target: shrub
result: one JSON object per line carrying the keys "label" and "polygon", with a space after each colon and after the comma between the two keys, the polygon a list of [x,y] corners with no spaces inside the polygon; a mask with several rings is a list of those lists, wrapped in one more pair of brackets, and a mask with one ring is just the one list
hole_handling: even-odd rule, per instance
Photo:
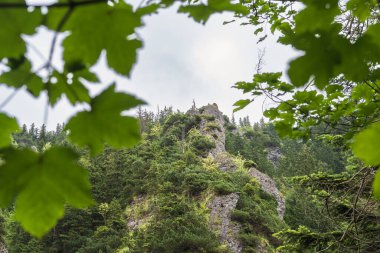
{"label": "shrub", "polygon": [[257,164],[253,161],[251,160],[245,160],[244,163],[244,167],[246,168],[250,168],[255,167],[253,168],[258,168]]}
{"label": "shrub", "polygon": [[213,188],[216,193],[216,194],[221,195],[226,195],[231,193],[236,192],[236,189],[231,183],[223,181],[219,181],[214,183]]}

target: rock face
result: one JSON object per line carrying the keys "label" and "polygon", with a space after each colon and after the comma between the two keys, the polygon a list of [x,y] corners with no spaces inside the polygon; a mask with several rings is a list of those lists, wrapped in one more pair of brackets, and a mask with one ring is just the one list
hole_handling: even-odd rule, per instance
{"label": "rock face", "polygon": [[261,186],[261,189],[271,195],[275,198],[278,204],[277,211],[279,216],[283,219],[285,212],[285,200],[283,196],[276,186],[274,180],[267,175],[254,168],[249,169],[249,174],[253,177],[257,179]]}
{"label": "rock face", "polygon": [[6,247],[3,243],[0,242],[0,253],[8,253],[8,251]]}
{"label": "rock face", "polygon": [[143,207],[147,205],[146,199],[142,196],[137,196],[130,205],[130,207],[135,207],[133,208],[127,209],[126,212],[128,217],[127,222],[127,226],[129,230],[135,230],[137,229],[148,222],[151,217],[150,218],[150,213],[144,210],[144,209],[148,209],[147,207]]}
{"label": "rock face", "polygon": [[[240,253],[243,249],[242,244],[238,239],[239,232],[240,228],[239,224],[235,223],[231,220],[231,213],[236,207],[239,197],[238,193],[233,193],[221,196],[217,196],[210,201],[207,206],[210,210],[210,226],[213,230],[218,232],[222,243],[226,244],[233,253]],[[202,119],[200,125],[201,133],[208,136],[214,140],[215,144],[215,148],[212,149],[209,154],[218,165],[219,169],[223,171],[232,171],[236,169],[236,166],[230,155],[225,150],[225,141],[224,118],[222,112],[220,112],[216,104],[208,104],[199,110]]]}
{"label": "rock face", "polygon": [[220,237],[221,242],[227,244],[232,252],[236,252],[237,253],[242,251],[242,246],[240,242],[236,238],[239,232],[240,228],[239,224],[237,224],[231,221],[231,213],[236,207],[236,205],[239,199],[239,195],[236,193],[232,193],[228,195],[219,196],[215,197],[212,201],[208,203],[207,207],[211,210],[210,217],[210,227],[215,231],[219,231]]}
{"label": "rock face", "polygon": [[[210,211],[209,226],[212,230],[217,232],[221,242],[227,246],[232,253],[241,253],[243,250],[243,245],[239,238],[239,232],[241,228],[240,224],[232,221],[231,216],[233,211],[236,207],[239,200],[239,193],[229,193],[231,194],[212,197],[207,203],[207,207]],[[209,137],[215,144],[215,148],[209,151],[209,156],[213,158],[219,169],[227,172],[236,170],[237,166],[232,155],[225,151],[225,139],[224,118],[222,112],[220,112],[216,104],[209,104],[197,110],[194,106],[186,113],[190,115],[196,115],[201,117],[200,128],[201,133]],[[148,206],[149,202],[142,196],[135,198],[131,204],[132,208],[126,211],[128,218],[127,225],[130,230],[135,230],[147,223],[151,217]],[[275,197],[278,203],[277,212],[282,219],[285,211],[285,202],[283,196],[277,188],[275,182],[267,175],[252,167],[249,171],[249,175],[257,179],[261,186],[262,190]],[[257,245],[257,252],[267,252],[266,245]],[[0,253],[7,253],[7,251],[2,252],[0,249]]]}
{"label": "rock face", "polygon": [[202,119],[200,124],[201,132],[204,134],[209,136],[214,139],[216,147],[210,151],[210,155],[214,158],[225,151],[225,140],[224,119],[223,114],[219,111],[218,107],[215,103],[213,104],[209,104],[201,108],[200,111]]}
{"label": "rock face", "polygon": [[281,149],[278,147],[270,147],[266,149],[267,153],[267,159],[276,167],[278,166],[280,158],[282,157]]}
{"label": "rock face", "polygon": [[226,152],[221,152],[223,153],[216,154],[215,158],[214,156],[214,160],[217,164],[219,169],[223,171],[235,171],[237,167],[230,154]]}
{"label": "rock face", "polygon": [[[210,210],[210,227],[219,233],[221,242],[227,244],[232,252],[237,253],[242,252],[243,248],[242,244],[238,238],[240,228],[239,224],[235,223],[231,220],[231,212],[235,209],[239,199],[238,193],[233,193],[221,196],[217,196],[210,201],[207,206]],[[237,167],[230,154],[227,153],[225,149],[225,141],[224,118],[222,112],[220,112],[216,104],[208,104],[200,109],[198,113],[196,111],[194,107],[190,114],[197,114],[201,116],[200,130],[201,129],[202,134],[207,135],[215,141],[215,148],[211,150],[209,154],[218,165],[219,169],[223,171],[234,171]],[[283,218],[285,210],[285,201],[281,193],[277,188],[275,182],[267,175],[252,167],[249,171],[250,175],[258,180],[261,186],[262,190],[275,197],[277,201],[278,205],[277,211],[279,216]],[[268,153],[268,159],[275,164],[281,155],[280,150],[278,149]],[[258,247],[258,252],[265,252],[265,249]]]}

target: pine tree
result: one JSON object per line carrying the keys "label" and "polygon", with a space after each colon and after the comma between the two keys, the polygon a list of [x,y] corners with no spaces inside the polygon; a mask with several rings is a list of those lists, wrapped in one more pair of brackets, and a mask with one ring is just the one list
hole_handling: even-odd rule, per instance
{"label": "pine tree", "polygon": [[32,123],[29,130],[29,134],[33,136],[33,135],[35,131],[35,125],[36,124]]}
{"label": "pine tree", "polygon": [[22,129],[22,134],[28,133],[27,132],[28,130],[26,124],[23,124]]}
{"label": "pine tree", "polygon": [[57,135],[61,133],[62,132],[62,128],[61,124],[58,123],[56,127],[55,135],[56,134]]}
{"label": "pine tree", "polygon": [[236,125],[236,121],[234,115],[235,114],[232,114],[232,118],[231,122],[235,127]]}

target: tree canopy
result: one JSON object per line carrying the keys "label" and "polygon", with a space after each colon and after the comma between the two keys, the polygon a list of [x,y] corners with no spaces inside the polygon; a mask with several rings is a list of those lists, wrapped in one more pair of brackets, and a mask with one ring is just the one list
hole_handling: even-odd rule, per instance
{"label": "tree canopy", "polygon": [[[379,38],[380,30],[380,7],[378,1],[368,1],[362,2],[353,0],[345,2],[336,0],[328,0],[320,1],[304,0],[304,7],[299,12],[295,12],[286,5],[269,4],[262,0],[258,12],[256,6],[248,20],[254,24],[269,23],[272,31],[280,31],[279,43],[289,45],[302,52],[302,55],[291,61],[287,72],[290,82],[286,82],[281,79],[282,73],[257,73],[253,78],[252,82],[237,82],[234,87],[252,95],[252,99],[241,100],[235,103],[236,110],[240,110],[254,100],[256,96],[264,95],[275,102],[278,106],[265,110],[264,115],[274,122],[280,135],[307,138],[311,135],[328,133],[327,129],[342,135],[355,154],[369,166],[380,166],[380,155],[379,150],[376,146],[380,137],[379,126],[379,97],[380,78],[379,74],[380,50],[380,42]],[[260,11],[271,6],[275,9],[274,13],[261,17],[265,21],[260,21]],[[376,197],[380,197],[379,186],[380,171],[374,181],[374,193]],[[279,9],[288,16],[282,17],[278,15]],[[315,127],[322,125],[326,128],[322,130]]]}

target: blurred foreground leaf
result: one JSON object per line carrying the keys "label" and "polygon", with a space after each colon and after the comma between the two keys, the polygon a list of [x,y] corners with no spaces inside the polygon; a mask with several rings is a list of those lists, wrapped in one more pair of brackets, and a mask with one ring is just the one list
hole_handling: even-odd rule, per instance
{"label": "blurred foreground leaf", "polygon": [[87,207],[93,203],[90,192],[90,187],[87,171],[77,163],[78,155],[70,149],[61,147],[55,147],[42,154],[39,154],[29,149],[7,149],[3,151],[3,157],[4,163],[0,167],[0,207],[6,207],[15,201],[15,219],[20,222],[23,228],[36,237],[41,237],[51,229],[64,214],[64,206],[66,203],[74,207],[81,208]]}
{"label": "blurred foreground leaf", "polygon": [[122,112],[135,107],[144,103],[144,102],[130,95],[123,93],[115,92],[115,85],[112,85],[91,101],[91,110],[80,112],[69,121],[66,127],[70,132],[69,136],[72,141],[81,146],[88,146],[93,154],[100,153],[103,149],[105,144],[118,148],[131,146],[137,143],[140,138],[140,133],[138,120],[136,118],[128,116],[123,116]]}

